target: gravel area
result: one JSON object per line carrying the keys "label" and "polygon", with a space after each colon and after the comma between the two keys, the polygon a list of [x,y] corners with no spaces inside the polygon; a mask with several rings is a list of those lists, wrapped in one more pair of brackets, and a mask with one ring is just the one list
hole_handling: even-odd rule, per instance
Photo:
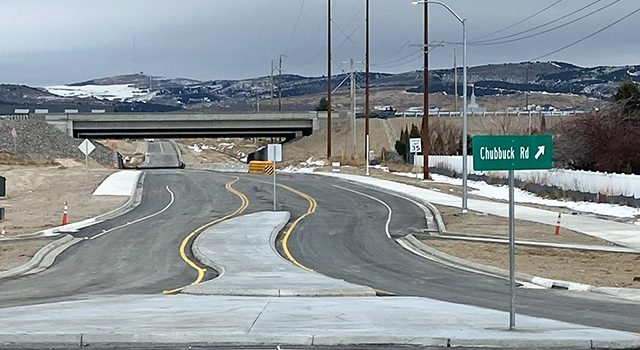
{"label": "gravel area", "polygon": [[[46,159],[67,158],[79,160],[84,160],[84,154],[77,148],[83,140],[79,139],[75,139],[60,131],[54,127],[41,120],[0,120],[0,152],[8,153],[20,156],[27,156],[36,160]],[[96,148],[91,154],[90,158],[105,166],[112,166],[113,162],[113,155],[112,151],[96,142],[93,142]],[[16,131],[15,143],[11,132],[14,128]]]}
{"label": "gravel area", "polygon": [[[609,253],[550,248],[528,247],[516,246],[516,270],[536,276],[588,284],[597,286],[635,288],[640,288],[640,254]],[[508,270],[508,245],[503,244],[449,241],[430,239],[422,241],[430,246],[445,253],[483,264]]]}
{"label": "gravel area", "polygon": [[0,271],[5,271],[23,264],[30,260],[40,248],[57,239],[58,238],[42,238],[23,241],[16,241],[0,242]]}

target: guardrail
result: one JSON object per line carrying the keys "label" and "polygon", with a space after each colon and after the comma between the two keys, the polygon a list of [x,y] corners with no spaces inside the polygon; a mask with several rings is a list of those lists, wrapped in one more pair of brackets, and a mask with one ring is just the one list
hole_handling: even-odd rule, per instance
{"label": "guardrail", "polygon": [[30,119],[30,115],[28,114],[12,114],[10,115],[0,115],[0,120],[28,120]]}

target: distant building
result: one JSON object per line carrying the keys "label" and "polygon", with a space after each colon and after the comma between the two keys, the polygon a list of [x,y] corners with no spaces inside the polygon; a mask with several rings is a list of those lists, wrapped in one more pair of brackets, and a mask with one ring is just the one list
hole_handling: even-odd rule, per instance
{"label": "distant building", "polygon": [[467,109],[468,113],[483,113],[487,111],[487,109],[483,107],[480,107],[476,100],[475,90],[475,86],[471,83],[471,94],[470,101],[467,106]]}

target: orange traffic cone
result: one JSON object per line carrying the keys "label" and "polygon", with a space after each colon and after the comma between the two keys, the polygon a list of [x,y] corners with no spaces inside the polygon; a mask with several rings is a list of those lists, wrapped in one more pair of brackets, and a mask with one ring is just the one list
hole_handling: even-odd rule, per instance
{"label": "orange traffic cone", "polygon": [[561,213],[558,213],[557,224],[555,228],[555,235],[560,235],[560,231],[561,217]]}
{"label": "orange traffic cone", "polygon": [[67,202],[64,202],[64,208],[63,213],[62,220],[61,224],[64,225],[68,224],[68,209]]}

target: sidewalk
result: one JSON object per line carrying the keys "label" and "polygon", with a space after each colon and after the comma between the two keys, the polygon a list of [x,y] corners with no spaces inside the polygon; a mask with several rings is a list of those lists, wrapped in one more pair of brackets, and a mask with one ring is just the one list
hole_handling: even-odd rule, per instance
{"label": "sidewalk", "polygon": [[[565,215],[562,219],[561,227],[573,230],[591,236],[599,238],[634,249],[640,249],[640,226],[600,219],[585,215]],[[340,173],[333,173],[319,172],[314,174],[335,177],[365,185],[372,186],[387,190],[406,196],[436,204],[454,207],[460,207],[461,203],[460,197],[396,182],[363,176]],[[555,226],[557,218],[556,212],[519,205],[515,205],[515,217],[520,220],[525,220]],[[493,202],[488,200],[468,199],[468,209],[474,211],[481,212],[503,217],[509,217],[508,203]]]}
{"label": "sidewalk", "polygon": [[517,348],[560,348],[565,349],[620,348],[640,346],[640,336],[631,333],[594,328],[544,319],[517,315],[517,331],[506,331],[509,320],[508,313],[475,307],[413,297],[382,298],[378,297],[253,297],[172,295],[117,295],[77,301],[0,309],[0,346],[35,344],[40,347],[58,345],[79,347],[80,342],[89,346],[126,344],[131,347],[153,344],[196,344],[209,346],[226,344],[249,345],[311,345],[386,344],[436,346],[487,346]]}

